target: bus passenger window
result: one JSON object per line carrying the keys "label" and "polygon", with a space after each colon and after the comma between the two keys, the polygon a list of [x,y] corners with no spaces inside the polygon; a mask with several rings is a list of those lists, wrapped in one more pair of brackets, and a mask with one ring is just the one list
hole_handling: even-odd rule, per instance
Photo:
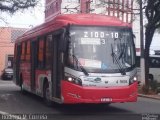
{"label": "bus passenger window", "polygon": [[25,60],[25,55],[26,47],[26,43],[24,41],[22,44],[22,49],[21,60]]}
{"label": "bus passenger window", "polygon": [[38,49],[38,68],[43,68],[44,66],[44,40],[39,40]]}
{"label": "bus passenger window", "polygon": [[44,66],[48,69],[51,68],[51,60],[52,46],[52,35],[48,35],[50,36],[47,36],[46,43],[46,48],[45,61],[46,62],[45,65],[47,66]]}
{"label": "bus passenger window", "polygon": [[27,44],[26,56],[26,60],[30,60],[30,41],[28,41]]}

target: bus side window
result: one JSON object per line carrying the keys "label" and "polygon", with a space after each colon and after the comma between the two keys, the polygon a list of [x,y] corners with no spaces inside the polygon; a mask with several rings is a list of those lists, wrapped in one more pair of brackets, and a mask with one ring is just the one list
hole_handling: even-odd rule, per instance
{"label": "bus side window", "polygon": [[42,38],[40,41],[39,39],[38,48],[38,68],[43,68],[44,66],[44,40]]}
{"label": "bus side window", "polygon": [[52,35],[48,35],[46,41],[46,49],[45,53],[46,51],[45,56],[45,67],[46,69],[50,69],[51,67],[51,61],[52,57],[51,59],[52,47]]}
{"label": "bus side window", "polygon": [[28,60],[29,62],[30,58],[30,41],[27,42],[27,46],[26,50],[27,48],[26,53],[26,60]]}
{"label": "bus side window", "polygon": [[24,42],[22,42],[22,49],[21,60],[24,61],[25,60],[26,48],[26,43]]}

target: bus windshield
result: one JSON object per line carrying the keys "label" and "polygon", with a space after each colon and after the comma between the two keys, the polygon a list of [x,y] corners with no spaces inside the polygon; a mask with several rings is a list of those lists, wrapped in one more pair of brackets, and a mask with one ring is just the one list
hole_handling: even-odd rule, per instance
{"label": "bus windshield", "polygon": [[126,72],[130,69],[135,65],[135,48],[133,40],[133,36],[130,28],[120,27],[112,27],[92,26],[71,26],[70,31],[69,47],[68,54],[68,63],[69,67],[72,67],[73,69],[80,70],[80,66],[84,68],[88,72],[105,72],[103,73],[111,72],[115,72],[126,71]]}

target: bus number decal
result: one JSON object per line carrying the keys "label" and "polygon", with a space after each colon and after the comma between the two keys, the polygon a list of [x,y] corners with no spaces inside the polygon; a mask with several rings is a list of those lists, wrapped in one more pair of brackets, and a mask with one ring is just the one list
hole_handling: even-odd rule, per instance
{"label": "bus number decal", "polygon": [[95,32],[95,37],[98,38],[99,36],[98,32]]}
{"label": "bus number decal", "polygon": [[103,32],[89,32],[91,33],[87,32],[84,32],[84,37],[87,38],[89,37],[94,38],[92,37],[97,38],[104,38],[105,37],[105,33]]}
{"label": "bus number decal", "polygon": [[84,32],[84,37],[88,37],[88,32]]}
{"label": "bus number decal", "polygon": [[105,44],[105,39],[101,39],[101,44]]}
{"label": "bus number decal", "polygon": [[118,32],[112,32],[111,34],[112,38],[118,38],[119,36]]}
{"label": "bus number decal", "polygon": [[106,37],[105,36],[104,32],[100,32],[100,37],[102,38]]}

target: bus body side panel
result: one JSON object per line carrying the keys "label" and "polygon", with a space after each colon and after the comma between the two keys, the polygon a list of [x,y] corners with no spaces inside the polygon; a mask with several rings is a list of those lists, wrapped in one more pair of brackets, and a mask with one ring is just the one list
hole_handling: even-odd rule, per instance
{"label": "bus body side panel", "polygon": [[36,90],[36,94],[43,97],[43,88],[45,78],[47,80],[48,80],[50,86],[49,87],[51,90],[51,83],[50,85],[51,81],[51,71],[47,70],[49,71],[43,70],[36,70],[35,75],[36,73],[35,77],[36,75],[35,82],[36,87],[35,85]]}
{"label": "bus body side panel", "polygon": [[15,44],[14,58],[14,76],[13,81],[16,85],[20,85],[20,77],[19,79],[20,75],[20,64],[21,50],[21,45]]}
{"label": "bus body side panel", "polygon": [[31,77],[30,74],[31,76],[31,63],[29,62],[21,62],[20,65],[20,72],[22,79],[21,77],[22,81],[20,82],[23,82],[23,86],[25,90],[30,91],[31,91],[31,79],[30,81]]}
{"label": "bus body side panel", "polygon": [[94,87],[85,87],[79,86],[63,80],[62,83],[62,90],[63,102],[68,104],[85,103],[107,103],[124,102],[136,102],[137,100],[137,82],[136,82],[129,86],[123,87],[110,87],[106,88],[98,87],[100,88]]}
{"label": "bus body side panel", "polygon": [[[30,77],[32,77],[28,75],[30,74],[25,72],[27,71],[24,69],[26,66],[26,65],[29,66],[28,64],[24,63],[22,64],[21,65],[21,71],[23,78],[23,85],[24,89],[35,94],[40,96],[43,97],[43,87],[45,78],[47,80],[48,80],[49,83],[51,83],[51,71],[41,70],[36,70],[35,73],[35,90],[32,90],[31,87],[31,82],[29,78]],[[51,88],[51,84],[49,84],[50,86],[50,90]]]}

